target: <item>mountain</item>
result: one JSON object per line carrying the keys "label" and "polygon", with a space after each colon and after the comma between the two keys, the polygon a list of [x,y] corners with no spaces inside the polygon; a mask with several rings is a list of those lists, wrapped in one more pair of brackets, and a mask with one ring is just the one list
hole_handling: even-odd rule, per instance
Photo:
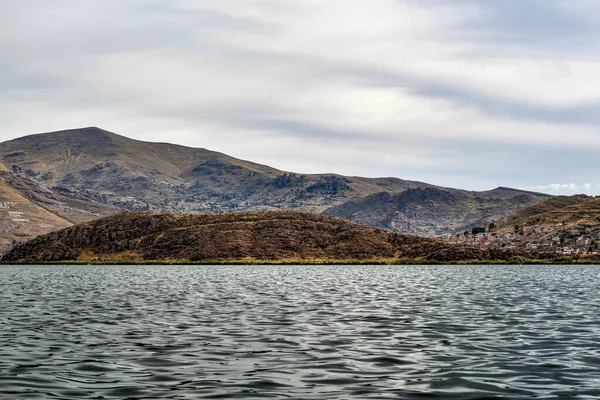
{"label": "mountain", "polygon": [[263,261],[288,262],[330,262],[420,260],[461,261],[504,260],[508,261],[530,256],[526,253],[500,249],[484,250],[473,247],[448,244],[440,240],[403,235],[321,215],[292,211],[272,211],[268,212],[244,212],[212,214],[128,213],[96,220],[40,236],[28,242],[16,246],[1,259],[5,262],[45,262],[52,261],[115,262],[163,261],[172,262],[230,262],[236,260],[247,262]]}
{"label": "mountain", "polygon": [[24,173],[46,186],[60,185],[101,194],[113,205],[129,210],[155,210],[197,212],[217,212],[230,210],[275,209],[298,209],[317,212],[350,199],[381,191],[400,191],[410,188],[432,185],[392,178],[374,179],[341,176],[332,174],[304,175],[290,173],[204,149],[192,148],[164,143],[153,143],[138,141],[97,128],[87,128],[26,136],[0,144],[0,160],[9,169]]}
{"label": "mountain", "polygon": [[[488,192],[471,192],[394,178],[373,178],[351,177],[333,174],[298,174],[238,159],[213,151],[164,143],[141,142],[94,127],[31,135],[0,143],[0,169],[31,185],[36,184],[39,191],[48,190],[67,206],[58,205],[54,208],[38,203],[60,218],[74,223],[121,211],[161,211],[195,213],[208,213],[229,211],[300,210],[340,217],[400,232],[431,236],[448,234],[467,226],[504,216],[545,199],[545,195],[501,188]],[[29,228],[29,235],[46,233],[38,223]],[[73,209],[87,211],[70,213],[69,208]]]}
{"label": "mountain", "polygon": [[461,231],[476,225],[484,225],[549,197],[545,195],[506,188],[498,188],[490,191],[478,192],[432,187],[424,187],[406,190],[398,193],[382,192],[347,202],[323,211],[327,215],[349,219],[361,223],[400,232],[424,236],[441,236]]}

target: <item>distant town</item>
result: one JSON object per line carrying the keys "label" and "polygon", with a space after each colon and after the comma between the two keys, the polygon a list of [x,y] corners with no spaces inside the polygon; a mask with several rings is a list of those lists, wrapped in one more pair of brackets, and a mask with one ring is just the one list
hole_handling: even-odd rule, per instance
{"label": "distant town", "polygon": [[494,223],[484,227],[476,227],[471,230],[448,236],[447,241],[451,243],[473,245],[483,248],[505,248],[524,249],[532,251],[560,253],[564,255],[597,255],[600,238],[600,230],[598,226],[573,225],[566,225],[562,223],[558,223],[551,225],[543,225],[523,226],[515,225],[513,229],[497,229]]}

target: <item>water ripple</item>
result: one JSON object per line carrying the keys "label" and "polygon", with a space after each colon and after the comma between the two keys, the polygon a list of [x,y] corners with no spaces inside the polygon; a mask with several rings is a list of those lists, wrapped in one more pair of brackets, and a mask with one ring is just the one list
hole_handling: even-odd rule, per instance
{"label": "water ripple", "polygon": [[584,266],[111,266],[1,266],[0,275],[0,399],[241,399],[252,398],[313,399],[551,399],[562,397],[589,399],[600,398],[600,326],[597,319],[600,301],[597,289],[600,267]]}

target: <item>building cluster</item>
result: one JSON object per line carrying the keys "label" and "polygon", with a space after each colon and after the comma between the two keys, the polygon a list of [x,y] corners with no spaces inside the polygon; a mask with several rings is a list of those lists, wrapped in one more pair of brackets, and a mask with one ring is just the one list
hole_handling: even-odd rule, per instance
{"label": "building cluster", "polygon": [[506,248],[523,249],[532,251],[560,253],[566,255],[596,255],[600,253],[598,246],[600,239],[600,231],[598,227],[592,228],[580,226],[567,226],[559,223],[554,225],[517,227],[512,231],[500,230],[496,231],[492,229],[484,232],[468,231],[449,236],[447,240],[452,243],[478,246],[482,248]]}

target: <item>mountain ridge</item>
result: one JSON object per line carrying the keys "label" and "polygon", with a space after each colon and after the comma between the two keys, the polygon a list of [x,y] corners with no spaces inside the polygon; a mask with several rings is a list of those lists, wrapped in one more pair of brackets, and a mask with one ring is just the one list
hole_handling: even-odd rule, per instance
{"label": "mountain ridge", "polygon": [[[138,193],[136,197],[151,209],[179,211],[165,193],[173,195],[177,190],[172,187],[182,185],[198,194],[207,195],[237,192],[230,208],[247,208],[245,202],[263,205],[259,195],[266,189],[279,194],[271,206],[282,208],[291,208],[289,196],[283,189],[296,187],[294,183],[280,181],[283,185],[279,187],[271,185],[277,177],[291,176],[300,186],[313,187],[312,197],[321,197],[300,207],[318,213],[327,206],[322,204],[327,196],[314,196],[325,191],[340,196],[347,189],[345,179],[351,179],[351,184],[358,194],[380,190],[401,190],[406,187],[428,185],[420,182],[404,181],[396,178],[380,179],[342,177],[337,174],[310,174],[300,175],[244,160],[240,160],[219,152],[165,143],[142,142],[96,128],[86,128],[26,136],[0,144],[3,163],[9,168],[17,167],[30,173],[37,180],[47,185],[64,184],[79,189],[104,191],[112,201],[118,202],[119,195],[124,196],[135,186],[155,190],[155,198],[162,192],[162,202],[146,193]],[[204,204],[196,204],[196,209],[189,207],[184,211],[216,211],[207,206],[209,199],[204,199]],[[138,207],[134,203],[128,208],[135,211]],[[117,178],[121,179],[122,187],[115,183]],[[242,179],[252,184],[240,185]],[[127,208],[127,204],[116,204]]]}
{"label": "mountain ridge", "polygon": [[[93,217],[121,211],[161,211],[191,213],[210,213],[231,211],[298,210],[340,217],[400,232],[431,236],[438,236],[462,229],[466,226],[505,216],[514,211],[545,199],[547,195],[502,187],[483,192],[472,192],[395,178],[368,178],[335,174],[299,174],[236,158],[206,149],[172,144],[139,141],[95,127],[89,127],[29,135],[0,143],[0,161],[6,170],[45,188],[73,196],[79,193],[84,197],[101,198],[106,208],[93,213]],[[365,217],[373,200],[381,199],[385,204],[373,207],[386,215]],[[75,208],[87,208],[80,202]],[[356,212],[347,213],[350,208]]]}

